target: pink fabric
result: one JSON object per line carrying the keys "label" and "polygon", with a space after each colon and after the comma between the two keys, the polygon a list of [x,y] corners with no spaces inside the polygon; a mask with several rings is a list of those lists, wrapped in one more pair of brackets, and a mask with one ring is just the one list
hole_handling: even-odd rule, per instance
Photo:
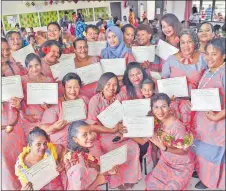
{"label": "pink fabric", "polygon": [[[2,136],[2,167],[2,189],[5,190],[19,190],[20,188],[20,183],[15,174],[15,171],[14,166],[16,162],[18,156],[23,147],[25,146],[26,142],[23,128],[17,123],[16,123],[12,132],[6,134],[5,130],[1,130]],[[10,125],[17,121],[18,117],[19,117],[17,111],[13,108],[9,106],[11,105],[7,102],[3,102],[5,103],[2,103],[2,126],[9,125]]]}
{"label": "pink fabric", "polygon": [[54,79],[51,71],[50,66],[49,64],[42,60],[42,64],[41,62],[42,68],[42,73],[44,76],[48,76],[50,78]]}
{"label": "pink fabric", "polygon": [[[126,96],[126,100],[130,100],[131,99],[128,94],[126,88],[125,84],[124,86],[121,87],[121,93],[125,95]],[[140,89],[137,89],[136,92],[137,98],[135,99],[142,99],[143,97],[143,96]]]}
{"label": "pink fabric", "polygon": [[[98,144],[99,142],[99,147],[103,153],[106,153],[119,147],[125,144],[129,145],[128,146],[128,158],[127,162],[120,166],[119,170],[118,175],[111,176],[109,184],[110,189],[111,188],[115,188],[122,184],[129,183],[137,183],[141,178],[141,171],[139,159],[139,149],[138,144],[134,142],[135,141],[129,139],[124,141],[120,143],[112,143],[112,139],[119,134],[115,133],[116,134],[106,134],[102,133],[100,134],[99,135],[99,139],[97,143]],[[94,96],[91,99],[89,103],[88,115],[88,119],[97,123],[100,123],[97,118],[97,114],[98,115],[103,111],[110,105],[107,101],[108,100],[104,99],[101,93],[99,93]],[[117,98],[120,102],[126,99],[126,95],[121,93],[116,95],[116,100]],[[91,153],[98,157],[100,157],[94,154],[96,153]]]}
{"label": "pink fabric", "polygon": [[135,62],[136,60],[134,56],[133,55],[133,54],[127,52],[127,53],[122,57],[126,59],[126,65],[127,65],[131,62]]}
{"label": "pink fabric", "polygon": [[[58,105],[54,105],[48,109],[44,111],[43,116],[42,114],[41,124],[47,124],[51,125],[55,123],[56,121],[64,119],[63,118],[63,110],[62,106],[63,98],[60,98],[58,102]],[[50,134],[50,139],[52,143],[56,144],[60,144],[64,145],[65,148],[67,148],[67,138],[68,128],[70,124],[70,123],[67,125],[62,129],[52,134]],[[83,100],[85,103],[86,107],[85,108],[87,114],[87,108],[89,100],[84,96],[79,96],[80,99],[84,99]]]}
{"label": "pink fabric", "polygon": [[[96,178],[98,174],[97,170],[95,168],[91,168],[86,165],[82,157],[80,155],[79,158],[79,163],[78,163],[70,168],[68,169],[67,173],[68,183],[67,190],[87,190],[87,189],[93,182]],[[97,189],[98,191],[98,188]]]}
{"label": "pink fabric", "polygon": [[23,67],[24,68],[19,68],[15,61],[13,60],[10,64],[14,72],[14,75],[12,71],[8,66],[8,68],[4,73],[4,74],[2,73],[2,77],[3,75],[6,77],[9,76],[18,75],[22,76],[27,74],[27,69]]}
{"label": "pink fabric", "polygon": [[[182,190],[186,188],[192,175],[194,167],[194,161],[192,153],[188,150],[188,154],[183,155],[179,155],[168,152],[161,152],[161,155],[159,160],[155,168],[146,177],[146,186],[147,190]],[[187,134],[185,128],[182,123],[178,120],[176,120],[172,125],[163,127],[164,132],[175,137],[175,139],[185,138],[183,137]]]}
{"label": "pink fabric", "polygon": [[[225,118],[217,122],[210,121],[206,116],[205,112],[201,112],[196,112],[196,134],[197,132],[196,138],[200,140],[205,143],[216,146],[225,148]],[[225,189],[225,162],[222,161],[220,165],[206,160],[200,156],[196,155],[198,166],[197,170],[200,180],[208,187],[214,189]],[[225,97],[225,65],[215,74],[213,78],[209,81],[209,77],[211,77],[213,73],[210,73],[203,79],[201,84],[201,89],[213,88],[218,88],[221,100],[221,110],[225,109],[226,98]],[[204,88],[202,87],[208,80],[208,82]],[[217,113],[219,112],[214,112]]]}
{"label": "pink fabric", "polygon": [[184,19],[186,21],[188,21],[191,14],[192,6],[192,1],[185,1],[185,6]]}

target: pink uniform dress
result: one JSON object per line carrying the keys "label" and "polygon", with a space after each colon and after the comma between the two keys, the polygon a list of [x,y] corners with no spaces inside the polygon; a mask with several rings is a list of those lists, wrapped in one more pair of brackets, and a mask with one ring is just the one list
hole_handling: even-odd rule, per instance
{"label": "pink uniform dress", "polygon": [[[46,110],[38,104],[34,105],[28,105],[27,102],[27,83],[32,83],[29,80],[29,79],[28,75],[24,75],[26,76],[22,76],[22,83],[24,95],[24,98],[21,103],[22,107],[22,112],[27,115],[35,115],[38,120],[38,122],[36,123],[32,123],[25,119],[26,118],[21,118],[20,123],[23,124],[24,129],[25,133],[26,137],[27,136],[29,132],[34,126],[39,124],[41,120],[43,113]],[[45,81],[42,83],[53,83],[53,80],[48,77],[45,77]]]}
{"label": "pink uniform dress", "polygon": [[[196,89],[199,81],[204,71],[207,67],[207,65],[204,59],[204,55],[200,55],[198,62],[195,64],[183,64],[181,63],[177,60],[175,55],[171,55],[164,64],[162,70],[162,78],[170,78],[186,76],[188,84],[188,92],[190,96],[190,90],[192,89]],[[177,99],[171,103],[171,108],[175,113],[177,117],[178,118],[183,122],[186,127],[188,131],[194,131],[193,127],[191,127],[191,123],[192,115],[190,108],[190,100]]]}
{"label": "pink uniform dress", "polygon": [[[49,124],[51,125],[55,123],[56,121],[64,119],[63,118],[63,112],[62,103],[64,100],[63,98],[59,98],[58,104],[56,105],[54,105],[48,109],[44,111],[43,116],[42,114],[41,124]],[[54,133],[49,135],[50,137],[50,141],[54,143],[55,144],[61,144],[66,148],[67,148],[67,144],[68,128],[70,124],[69,124],[59,131],[55,132]],[[87,108],[89,100],[85,96],[81,96],[80,94],[79,98],[83,100],[86,106],[85,110],[87,114]]]}
{"label": "pink uniform dress", "polygon": [[27,73],[27,69],[23,67],[20,68],[16,63],[15,61],[11,61],[9,64],[9,66],[7,70],[3,73],[2,72],[2,76],[6,77],[9,76],[20,75],[20,76],[28,74]]}
{"label": "pink uniform dress", "polygon": [[26,143],[23,127],[17,124],[18,119],[19,115],[15,108],[12,108],[9,103],[10,102],[3,102],[2,105],[2,118],[1,116],[2,122],[2,126],[12,125],[13,124],[14,126],[13,131],[9,133],[6,133],[5,130],[1,130],[2,136],[2,151],[1,155],[2,159],[2,189],[5,190],[19,190],[20,188],[20,183],[17,178],[15,174],[14,164],[16,163],[16,160],[20,152],[25,145]]}
{"label": "pink uniform dress", "polygon": [[[80,91],[82,95],[83,95],[90,99],[93,95],[95,95],[97,84],[97,82],[93,82],[93,83],[82,86]],[[99,62],[100,62],[100,58],[96,56],[93,56],[90,63],[88,64],[93,64]]]}
{"label": "pink uniform dress", "polygon": [[[29,169],[24,162],[24,159],[26,155],[30,152],[28,148],[26,147],[25,147],[21,150],[24,150],[18,156],[17,160],[15,164],[15,173],[19,180],[24,184],[26,184],[28,181],[25,174],[27,169],[28,171]],[[62,179],[61,175],[59,175],[49,183],[42,188],[41,190],[64,190]],[[45,153],[43,157],[43,159],[44,159],[52,155],[55,160],[59,159],[58,158],[58,154],[57,154],[55,146],[51,143],[48,143],[48,148]],[[23,186],[20,186],[20,190],[21,188]],[[61,172],[60,174],[62,174]]]}
{"label": "pink uniform dress", "polygon": [[[119,147],[125,145],[123,144],[127,144],[128,148],[127,162],[120,166],[119,171],[117,176],[115,175],[111,176],[111,179],[109,183],[109,187],[111,188],[115,188],[123,184],[128,183],[137,183],[141,178],[141,171],[139,159],[139,149],[138,144],[133,141],[134,140],[129,139],[119,143],[114,143],[113,144],[112,139],[119,134],[115,133],[116,134],[106,134],[102,133],[98,135],[97,142],[99,145],[99,147],[103,153],[106,153]],[[107,100],[103,97],[102,93],[97,93],[96,95],[92,97],[89,103],[88,115],[88,119],[95,122],[96,123],[100,124],[99,119],[98,121],[97,115],[98,115],[103,111],[110,105]],[[120,93],[116,95],[116,100],[117,98],[120,102],[126,99],[126,95],[121,93]],[[99,157],[97,153],[96,153],[92,151],[91,152],[94,156]],[[97,152],[100,153],[102,152]]]}
{"label": "pink uniform dress", "polygon": [[[194,167],[194,161],[192,153],[188,149],[188,154],[183,155],[179,155],[168,152],[161,151],[161,155],[159,160],[157,164],[153,170],[146,177],[146,189],[149,190],[182,190],[186,188],[192,175]],[[177,120],[171,125],[162,127],[162,131],[168,135],[166,136],[171,136],[173,137],[175,141],[182,139],[184,139],[186,132],[184,125],[178,120]]]}
{"label": "pink uniform dress", "polygon": [[[198,111],[200,112],[196,112],[196,138],[194,142],[195,147],[193,147],[194,151],[196,155],[197,165],[197,170],[199,178],[208,188],[215,189],[220,189],[225,190],[225,119],[215,122],[209,120],[206,116],[205,112]],[[204,74],[202,80],[200,80],[199,88],[201,89],[214,88],[218,88],[220,96],[221,102],[221,110],[225,109],[225,65],[218,70],[212,78],[213,73],[207,70]]]}

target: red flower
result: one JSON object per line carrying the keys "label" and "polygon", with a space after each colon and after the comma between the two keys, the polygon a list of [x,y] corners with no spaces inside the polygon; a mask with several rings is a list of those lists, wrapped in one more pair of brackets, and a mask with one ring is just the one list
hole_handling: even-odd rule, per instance
{"label": "red flower", "polygon": [[48,54],[50,51],[51,50],[50,47],[42,47],[42,52],[45,52],[43,53]]}
{"label": "red flower", "polygon": [[96,158],[94,161],[95,164],[98,164],[98,160]]}

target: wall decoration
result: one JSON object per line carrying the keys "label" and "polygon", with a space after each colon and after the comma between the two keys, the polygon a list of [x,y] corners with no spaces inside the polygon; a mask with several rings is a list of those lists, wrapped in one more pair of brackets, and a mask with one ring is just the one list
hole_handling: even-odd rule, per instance
{"label": "wall decoration", "polygon": [[5,28],[6,31],[13,30],[17,29],[15,27],[16,23],[20,23],[19,22],[17,18],[17,15],[4,15],[2,18]]}
{"label": "wall decoration", "polygon": [[40,12],[40,16],[41,26],[47,26],[49,22],[55,22],[53,21],[57,22],[58,21],[57,12],[58,11],[52,11],[48,12]]}
{"label": "wall decoration", "polygon": [[65,11],[69,12],[68,13],[68,17],[69,21],[72,21],[72,13],[77,11],[74,10],[59,10],[59,17],[60,19],[63,18],[64,14]]}
{"label": "wall decoration", "polygon": [[82,14],[83,14],[85,18],[85,22],[89,22],[94,21],[93,14],[93,8],[86,8],[84,9],[80,9],[82,10]]}
{"label": "wall decoration", "polygon": [[94,8],[95,17],[95,21],[99,20],[97,19],[99,18],[103,18],[105,20],[109,20],[109,8],[107,7],[101,7],[97,8]]}
{"label": "wall decoration", "polygon": [[30,27],[39,27],[40,25],[38,17],[38,13],[29,13],[27,14],[19,14],[20,21],[21,25],[21,27],[29,28]]}

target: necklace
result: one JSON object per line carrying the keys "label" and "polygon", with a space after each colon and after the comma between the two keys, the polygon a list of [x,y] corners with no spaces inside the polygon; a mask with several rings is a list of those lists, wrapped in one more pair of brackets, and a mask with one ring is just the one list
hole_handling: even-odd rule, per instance
{"label": "necklace", "polygon": [[202,82],[204,78],[205,78],[208,72],[210,72],[210,69],[208,69],[208,71],[204,73],[203,77],[202,77],[198,86],[198,89],[202,89],[206,87],[206,86],[213,77],[218,71],[219,69],[225,65],[225,63],[222,64],[222,65],[218,67],[216,71],[214,72],[210,78],[208,78],[207,82],[201,87]]}

